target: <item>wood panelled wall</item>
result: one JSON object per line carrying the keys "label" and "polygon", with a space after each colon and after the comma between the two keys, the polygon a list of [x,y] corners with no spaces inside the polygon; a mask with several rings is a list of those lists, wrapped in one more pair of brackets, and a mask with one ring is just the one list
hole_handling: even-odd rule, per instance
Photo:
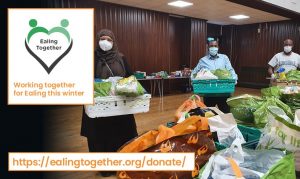
{"label": "wood panelled wall", "polygon": [[130,65],[133,70],[145,71],[150,73],[164,70],[168,72],[178,70],[184,65],[188,66],[192,65],[192,67],[197,63],[199,58],[205,54],[206,24],[205,20],[186,18],[177,18],[165,13],[113,4],[92,0],[56,0],[48,2],[48,7],[80,7],[82,8],[91,7],[95,8],[95,30],[96,32],[104,28],[112,29],[116,37],[119,49],[128,59]]}
{"label": "wood panelled wall", "polygon": [[182,65],[188,65],[189,61],[185,59],[189,59],[189,48],[184,44],[188,44],[189,37],[188,34],[188,28],[185,28],[191,26],[189,25],[185,18],[183,18],[171,17],[173,16],[169,17],[169,34],[170,40],[169,38],[170,48],[170,69],[171,71],[175,71],[182,68]]}
{"label": "wood panelled wall", "polygon": [[190,67],[194,68],[197,64],[199,61],[199,59],[205,55],[207,51],[206,44],[206,40],[207,36],[206,33],[207,25],[206,21],[201,20],[192,18],[191,21],[191,41],[190,54],[191,56]]}
{"label": "wood panelled wall", "polygon": [[208,23],[207,26],[207,37],[216,37],[221,36],[221,33],[222,29],[221,31],[222,26],[220,25],[212,24]]}

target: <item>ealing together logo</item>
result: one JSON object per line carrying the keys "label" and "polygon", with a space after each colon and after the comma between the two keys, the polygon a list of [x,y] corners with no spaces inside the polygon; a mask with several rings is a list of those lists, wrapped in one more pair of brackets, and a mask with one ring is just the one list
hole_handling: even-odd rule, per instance
{"label": "ealing together logo", "polygon": [[[49,30],[44,27],[38,26],[36,25],[38,24],[36,19],[31,19],[29,22],[30,27],[33,28],[29,32],[25,41],[25,46],[27,50],[42,66],[46,71],[49,74],[60,61],[69,53],[71,49],[73,44],[73,40],[71,38],[69,33],[66,29],[70,22],[66,19],[61,20],[60,26],[54,27]],[[49,60],[49,56],[54,53],[59,55],[53,59],[53,62],[47,65],[45,61]],[[55,37],[50,38],[52,34],[56,34]],[[46,35],[47,38],[42,38]],[[34,39],[32,43],[31,39]]]}

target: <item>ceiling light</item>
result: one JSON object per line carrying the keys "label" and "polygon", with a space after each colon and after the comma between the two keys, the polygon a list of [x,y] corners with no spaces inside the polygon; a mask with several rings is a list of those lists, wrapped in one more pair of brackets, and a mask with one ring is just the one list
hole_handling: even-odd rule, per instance
{"label": "ceiling light", "polygon": [[244,15],[234,15],[232,16],[228,16],[233,19],[239,19],[237,20],[242,19],[246,19],[251,17]]}
{"label": "ceiling light", "polygon": [[193,3],[188,2],[179,0],[178,1],[174,1],[167,4],[169,5],[179,7],[184,7],[193,5]]}

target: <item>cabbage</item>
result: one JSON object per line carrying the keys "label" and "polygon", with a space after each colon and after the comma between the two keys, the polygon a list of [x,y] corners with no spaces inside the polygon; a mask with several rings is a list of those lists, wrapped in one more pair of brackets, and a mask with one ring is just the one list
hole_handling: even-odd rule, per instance
{"label": "cabbage", "polygon": [[233,97],[227,99],[227,103],[230,107],[230,111],[233,115],[234,117],[240,121],[249,123],[254,123],[254,115],[253,113],[260,107],[263,102],[263,99],[257,96],[247,95],[249,94],[244,94],[244,95]]}
{"label": "cabbage", "polygon": [[261,93],[263,97],[273,97],[280,98],[281,96],[281,87],[277,86],[272,86],[274,87],[265,88],[261,89]]}

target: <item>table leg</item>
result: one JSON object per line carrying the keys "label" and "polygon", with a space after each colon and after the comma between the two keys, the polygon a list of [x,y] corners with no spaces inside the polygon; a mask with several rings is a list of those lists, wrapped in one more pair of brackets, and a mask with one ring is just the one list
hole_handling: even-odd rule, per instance
{"label": "table leg", "polygon": [[159,79],[158,81],[157,79],[157,83],[159,95],[159,108],[161,111],[161,79]]}
{"label": "table leg", "polygon": [[161,97],[161,80],[158,80],[158,88],[160,99]]}
{"label": "table leg", "polygon": [[154,78],[153,83],[154,84],[153,91],[153,97],[155,95],[156,87],[156,80]]}
{"label": "table leg", "polygon": [[164,79],[162,79],[161,84],[161,99],[162,107],[162,111],[164,108],[164,103],[163,99],[164,95]]}
{"label": "table leg", "polygon": [[150,88],[151,96],[153,96],[153,84],[152,80],[148,80],[150,81]]}

